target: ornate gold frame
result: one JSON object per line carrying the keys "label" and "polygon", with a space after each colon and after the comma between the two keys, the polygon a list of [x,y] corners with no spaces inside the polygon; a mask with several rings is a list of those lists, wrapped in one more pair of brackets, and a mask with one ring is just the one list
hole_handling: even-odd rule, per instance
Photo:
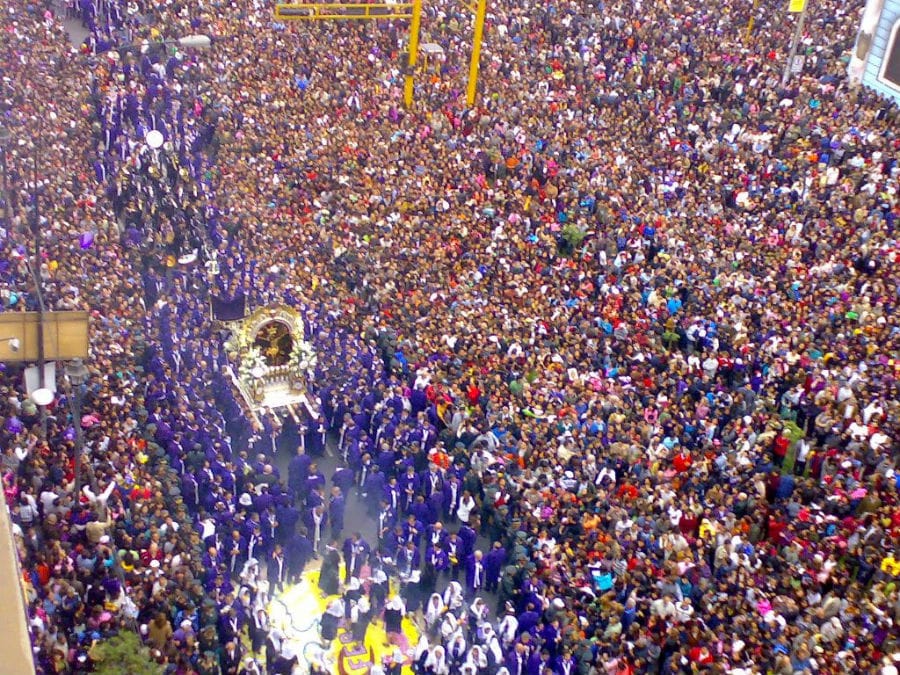
{"label": "ornate gold frame", "polygon": [[269,323],[278,322],[287,326],[293,339],[305,340],[305,330],[302,315],[291,307],[284,305],[259,308],[239,322],[241,327],[233,332],[233,350],[242,353],[252,346],[260,329]]}

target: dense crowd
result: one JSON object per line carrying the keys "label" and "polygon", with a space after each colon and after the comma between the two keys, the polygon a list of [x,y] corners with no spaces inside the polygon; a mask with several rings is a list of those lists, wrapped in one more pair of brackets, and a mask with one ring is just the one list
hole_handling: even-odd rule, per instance
{"label": "dense crowd", "polygon": [[[386,672],[487,674],[897,672],[900,556],[897,271],[898,111],[866,90],[848,88],[844,69],[861,8],[827,0],[812,4],[803,37],[804,71],[780,85],[792,24],[781,1],[729,6],[681,2],[499,3],[490,5],[476,109],[463,103],[472,18],[462,5],[437,1],[424,8],[423,39],[444,49],[417,77],[415,108],[402,108],[403,23],[278,25],[265,2],[204,3],[80,0],[64,8],[15,0],[2,8],[2,125],[6,131],[0,295],[5,312],[38,308],[30,264],[49,308],[91,311],[92,351],[81,419],[72,419],[65,381],[45,417],[24,394],[19,370],[0,372],[4,490],[15,524],[38,669],[43,673],[89,673],[104,637],[135,630],[168,674],[289,672],[297,657],[283,650],[286,636],[270,629],[265,603],[317,558],[322,591],[337,597],[319,623],[326,643],[342,622],[361,634],[377,619],[395,636],[404,613],[422,621],[423,643],[378,665]],[[212,296],[254,307],[285,302],[301,311],[319,356],[311,410],[252,419],[230,385],[223,332],[209,320]],[[344,531],[343,514],[348,498],[368,504],[374,537]],[[72,47],[59,20],[65,14],[82,19],[91,32],[81,47]],[[85,434],[84,490],[74,494],[75,424]],[[197,52],[164,42],[189,34],[211,35],[212,49]],[[299,450],[282,476],[274,455],[286,437]],[[330,443],[341,467],[327,478],[315,464]],[[44,252],[37,266],[31,256],[35,220]],[[150,129],[164,134],[158,151],[144,143]]]}

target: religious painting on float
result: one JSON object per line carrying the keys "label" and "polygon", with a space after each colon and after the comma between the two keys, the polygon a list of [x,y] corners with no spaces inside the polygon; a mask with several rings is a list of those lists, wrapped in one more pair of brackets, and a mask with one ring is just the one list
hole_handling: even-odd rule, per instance
{"label": "religious painting on float", "polygon": [[290,327],[281,321],[275,320],[263,325],[256,334],[254,345],[260,350],[268,367],[275,367],[287,365],[290,359],[293,343]]}

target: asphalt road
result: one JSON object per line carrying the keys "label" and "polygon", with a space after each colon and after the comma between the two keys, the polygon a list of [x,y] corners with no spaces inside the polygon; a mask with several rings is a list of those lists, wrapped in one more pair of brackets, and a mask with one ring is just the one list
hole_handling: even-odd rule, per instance
{"label": "asphalt road", "polygon": [[[65,18],[62,22],[66,30],[70,40],[73,46],[78,47],[82,44],[89,34],[88,30],[83,26],[81,21],[77,19]],[[58,15],[64,16],[65,12],[64,5],[61,10],[58,2],[56,11]]]}
{"label": "asphalt road", "polygon": [[[377,514],[370,512],[363,501],[353,491],[347,498],[343,537],[347,537],[352,533],[358,531],[364,539],[373,546],[377,540]],[[332,487],[331,479],[336,469],[344,464],[336,452],[336,439],[330,436],[325,456],[315,459],[327,482],[327,490]],[[277,440],[278,451],[275,461],[283,479],[286,479],[290,460],[296,453],[296,441],[289,433],[284,433]],[[479,536],[475,546],[486,554],[490,550],[491,544],[484,536]],[[492,616],[496,607],[497,595],[490,593],[482,594],[491,610]],[[437,591],[443,592],[447,582],[439,579]],[[456,527],[448,527],[448,531],[454,531]]]}

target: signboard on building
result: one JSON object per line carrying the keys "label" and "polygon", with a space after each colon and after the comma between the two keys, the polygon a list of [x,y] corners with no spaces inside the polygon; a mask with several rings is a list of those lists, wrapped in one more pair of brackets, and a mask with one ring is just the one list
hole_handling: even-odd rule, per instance
{"label": "signboard on building", "polygon": [[900,102],[900,0],[868,0],[865,7],[855,45],[853,49],[848,67],[848,76],[853,85],[862,85],[872,89],[885,96]]}

